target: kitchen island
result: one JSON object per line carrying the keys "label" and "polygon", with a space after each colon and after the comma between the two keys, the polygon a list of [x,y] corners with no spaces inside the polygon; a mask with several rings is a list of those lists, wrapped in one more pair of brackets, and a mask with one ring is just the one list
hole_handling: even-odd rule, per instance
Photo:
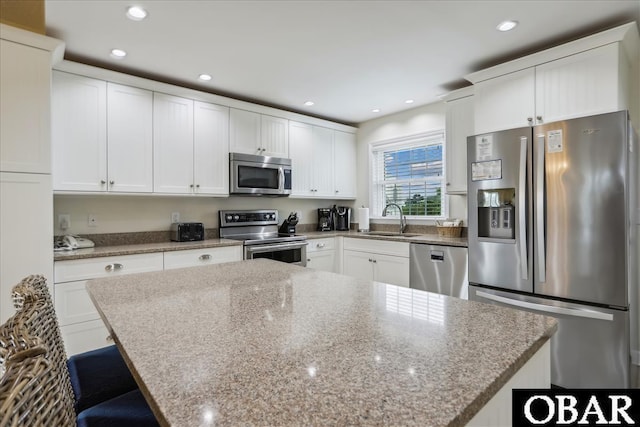
{"label": "kitchen island", "polygon": [[221,425],[394,425],[447,426],[483,423],[496,398],[523,370],[529,370],[530,387],[548,387],[549,373],[548,340],[557,327],[554,319],[522,312],[266,260],[255,260],[91,280],[86,287],[162,426]]}

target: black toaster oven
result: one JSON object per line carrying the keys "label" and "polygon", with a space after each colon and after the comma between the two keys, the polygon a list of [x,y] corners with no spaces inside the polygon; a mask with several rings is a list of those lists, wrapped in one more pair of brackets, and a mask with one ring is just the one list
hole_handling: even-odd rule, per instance
{"label": "black toaster oven", "polygon": [[175,223],[171,224],[171,240],[180,242],[191,241],[199,241],[204,240],[204,227],[202,223],[196,222],[182,222],[180,223]]}

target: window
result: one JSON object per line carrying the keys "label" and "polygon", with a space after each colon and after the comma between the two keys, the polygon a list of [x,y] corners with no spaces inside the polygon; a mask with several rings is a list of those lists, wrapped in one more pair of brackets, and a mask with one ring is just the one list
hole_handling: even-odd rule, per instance
{"label": "window", "polygon": [[[446,209],[443,196],[444,192],[444,131],[438,131],[395,140],[372,144],[372,188],[371,207],[373,216],[381,216],[384,207],[390,203],[395,203],[400,206],[404,215],[422,218],[441,218],[446,216]],[[390,209],[389,215],[398,215],[397,209]]]}

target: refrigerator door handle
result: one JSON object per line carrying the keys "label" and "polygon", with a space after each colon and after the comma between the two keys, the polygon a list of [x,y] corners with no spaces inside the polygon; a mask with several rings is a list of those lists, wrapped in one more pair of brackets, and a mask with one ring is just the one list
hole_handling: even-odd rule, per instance
{"label": "refrigerator door handle", "polygon": [[521,278],[524,280],[528,280],[528,273],[527,238],[526,231],[527,227],[526,218],[526,183],[527,149],[528,137],[520,137],[520,162],[518,190],[519,195],[518,200],[519,212],[518,216],[519,244],[521,267]]}
{"label": "refrigerator door handle", "polygon": [[581,317],[609,321],[613,321],[613,314],[586,309],[575,309],[548,305],[512,299],[510,298],[500,296],[481,291],[476,291],[476,296],[497,302],[521,308],[525,308],[542,312],[567,315],[577,317]]}
{"label": "refrigerator door handle", "polygon": [[535,226],[537,235],[535,243],[538,249],[538,260],[539,274],[538,281],[543,284],[546,280],[546,247],[544,222],[545,208],[544,184],[545,176],[545,166],[544,162],[545,150],[545,133],[537,135],[538,142],[536,146],[536,204]]}

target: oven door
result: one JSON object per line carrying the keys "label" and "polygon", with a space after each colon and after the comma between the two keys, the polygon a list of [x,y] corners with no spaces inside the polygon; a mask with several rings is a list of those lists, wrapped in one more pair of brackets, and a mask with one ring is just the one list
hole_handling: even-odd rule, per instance
{"label": "oven door", "polygon": [[247,246],[244,247],[244,260],[261,258],[265,258],[302,266],[306,266],[307,259],[306,254],[306,250],[308,242],[279,243]]}

